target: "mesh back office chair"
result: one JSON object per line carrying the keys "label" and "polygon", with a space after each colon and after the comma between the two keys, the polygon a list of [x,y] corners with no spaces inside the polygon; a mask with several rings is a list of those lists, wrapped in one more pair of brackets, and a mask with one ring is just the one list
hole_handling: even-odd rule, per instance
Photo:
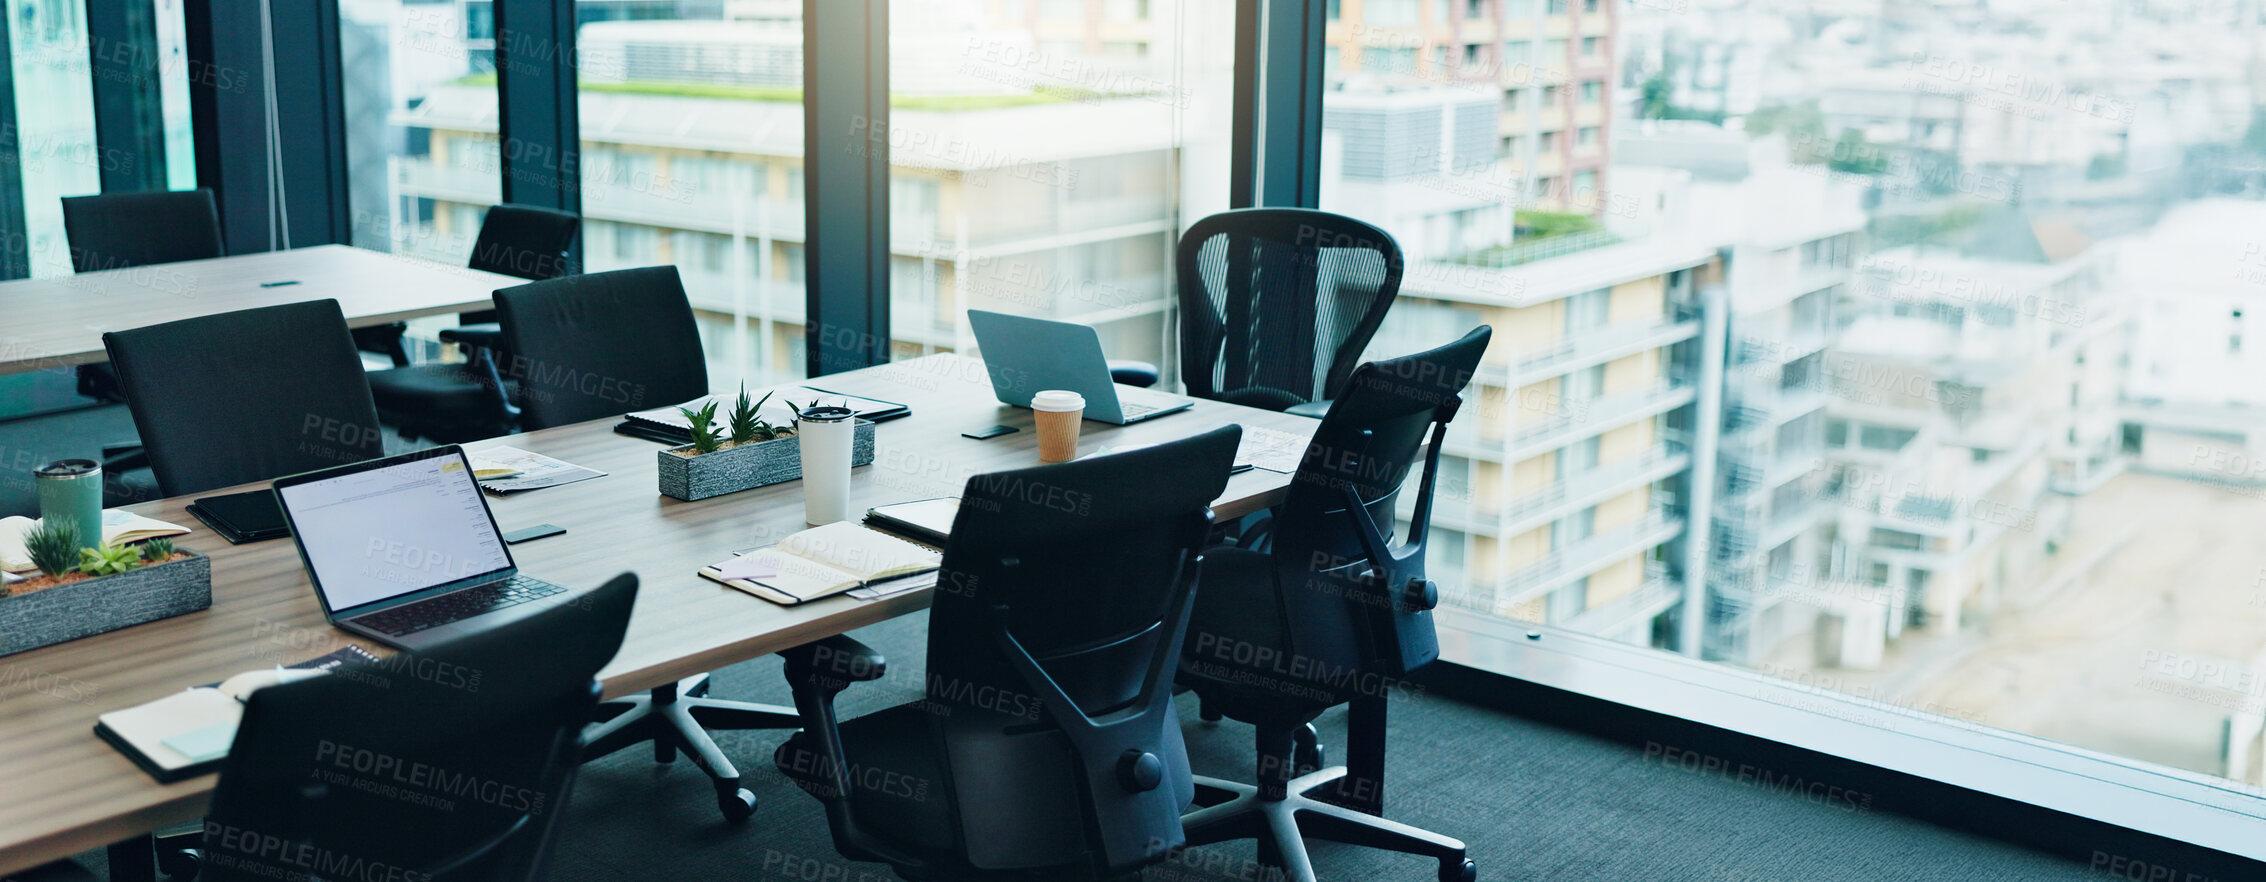
{"label": "mesh back office chair", "polygon": [[[399,428],[405,438],[428,438],[441,443],[457,443],[508,433],[520,411],[513,402],[517,385],[504,378],[498,366],[510,360],[499,348],[501,332],[492,309],[459,314],[463,327],[441,331],[442,340],[465,345],[468,355],[466,362],[407,365],[406,353],[396,360],[397,368],[372,372],[367,376],[382,420]],[[488,209],[468,267],[540,281],[567,274],[566,252],[580,223],[576,215],[549,209],[506,204]]]}
{"label": "mesh back office chair", "polygon": [[114,366],[162,494],[182,495],[382,456],[381,436],[374,407],[338,301],[325,299],[197,317],[102,335],[110,362]]}
{"label": "mesh back office chair", "polygon": [[[1190,395],[1281,411],[1334,398],[1344,385],[1397,294],[1402,274],[1402,253],[1390,235],[1372,225],[1327,212],[1286,208],[1255,208],[1221,212],[1198,221],[1179,241],[1176,276],[1181,310],[1181,370]],[[1127,370],[1122,362],[1113,364],[1113,376],[1120,382],[1146,386],[1154,381],[1154,371]],[[1317,417],[1327,405],[1298,411]]]}
{"label": "mesh back office chair", "polygon": [[831,701],[851,681],[881,676],[870,651],[831,665],[790,658],[786,673],[809,726],[778,748],[776,765],[824,804],[837,847],[848,859],[889,862],[906,878],[1112,879],[1135,872],[1181,845],[1180,811],[1194,795],[1184,744],[1170,700],[1170,680],[1196,587],[1197,553],[1212,522],[1207,506],[1224,488],[1241,428],[1229,425],[1189,439],[1082,461],[975,476],[968,481],[951,533],[931,613],[925,698],[838,724]]}
{"label": "mesh back office chair", "polygon": [[594,591],[576,594],[527,619],[460,639],[410,658],[344,667],[327,676],[254,691],[222,771],[204,825],[202,878],[214,882],[287,878],[482,880],[531,880],[539,877],[580,761],[581,734],[601,694],[594,675],[619,651],[637,591],[637,578],[625,572]]}
{"label": "mesh back office chair", "polygon": [[[505,348],[515,354],[511,366],[521,383],[523,428],[533,430],[675,404],[709,393],[706,366],[698,331],[676,267],[664,266],[568,276],[495,291]],[[757,804],[753,792],[740,786],[738,770],[717,746],[707,730],[795,728],[802,724],[793,708],[708,698],[709,674],[700,674],[637,696],[604,704],[585,756],[591,760],[649,740],[658,762],[671,762],[681,750],[711,777],[720,811],[731,821],[749,818]]]}
{"label": "mesh back office chair", "polygon": [[[1298,775],[1307,764],[1294,754],[1294,737],[1325,710],[1344,703],[1384,699],[1374,684],[1394,682],[1439,655],[1430,611],[1437,603],[1437,587],[1425,577],[1425,543],[1442,439],[1492,333],[1484,325],[1452,344],[1419,354],[1365,364],[1354,372],[1318,428],[1277,515],[1271,552],[1221,547],[1206,551],[1204,579],[1179,676],[1211,709],[1257,726],[1258,786],[1199,778],[1208,797],[1230,797],[1184,818],[1191,845],[1256,837],[1262,860],[1301,882],[1315,879],[1300,835],[1435,857],[1444,882],[1469,882],[1476,874],[1461,842],[1309,796],[1347,777],[1344,767]],[[1410,534],[1399,546],[1390,541],[1398,494],[1422,446],[1428,444]],[[1373,753],[1381,774],[1382,744]],[[1299,660],[1286,670],[1279,659]]]}

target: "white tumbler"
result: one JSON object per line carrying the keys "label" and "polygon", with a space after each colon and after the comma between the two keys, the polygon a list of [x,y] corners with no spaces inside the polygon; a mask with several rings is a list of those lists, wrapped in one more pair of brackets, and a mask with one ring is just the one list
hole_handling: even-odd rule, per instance
{"label": "white tumbler", "polygon": [[807,524],[820,525],[846,520],[849,516],[849,490],[855,427],[855,412],[846,407],[829,406],[804,408],[796,418]]}

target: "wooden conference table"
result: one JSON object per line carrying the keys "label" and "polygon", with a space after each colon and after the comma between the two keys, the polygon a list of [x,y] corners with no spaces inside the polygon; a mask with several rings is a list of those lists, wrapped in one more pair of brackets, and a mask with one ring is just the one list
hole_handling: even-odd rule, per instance
{"label": "wooden conference table", "polygon": [[[184,511],[189,497],[133,505],[131,511],[197,529],[176,542],[213,558],[212,609],[0,658],[0,868],[0,876],[201,816],[217,776],[160,785],[92,733],[97,715],[260,666],[299,662],[351,643],[383,649],[331,627],[323,620],[292,543],[281,539],[232,547]],[[696,568],[804,528],[798,481],[687,503],[657,495],[655,443],[615,434],[608,419],[476,443],[472,447],[507,444],[606,472],[606,477],[490,499],[505,531],[547,522],[566,528],[567,534],[512,547],[516,561],[529,574],[583,589],[625,570],[639,575],[641,590],[623,650],[600,674],[607,697],[621,696],[925,608],[930,592],[920,589],[865,602],[843,596],[794,607],[780,607],[696,576]],[[853,471],[852,508],[958,494],[969,475],[1037,463],[1030,411],[997,404],[980,360],[939,355],[814,380],[824,389],[908,403],[913,415],[878,426],[875,464]],[[1123,428],[1085,422],[1081,449],[1175,440],[1230,422],[1309,433],[1311,419],[1200,400],[1192,410]],[[1234,476],[1214,509],[1224,520],[1280,502],[1290,476],[1256,469]],[[998,423],[1025,430],[983,442],[958,433]]]}
{"label": "wooden conference table", "polygon": [[107,361],[101,335],[105,332],[249,308],[321,299],[338,299],[350,326],[359,327],[491,307],[493,290],[527,283],[525,279],[340,245],[322,246],[86,273],[54,278],[0,282],[0,375]]}

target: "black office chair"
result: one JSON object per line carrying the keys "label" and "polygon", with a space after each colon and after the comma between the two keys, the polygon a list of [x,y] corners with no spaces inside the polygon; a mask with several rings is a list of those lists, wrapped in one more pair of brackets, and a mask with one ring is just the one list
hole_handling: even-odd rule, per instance
{"label": "black office chair", "polygon": [[[200,190],[132,192],[61,198],[61,207],[74,273],[79,273],[221,257],[225,252],[212,191]],[[101,401],[124,402],[114,368],[105,362],[76,367],[78,394]],[[139,444],[123,443],[104,446],[105,471],[113,475],[148,465]]]}
{"label": "black office chair", "polygon": [[338,301],[326,299],[221,313],[102,335],[162,494],[182,495],[382,456],[381,429]]}
{"label": "black office chair", "polygon": [[220,257],[225,253],[212,190],[200,188],[195,190],[115,193],[61,199],[64,226],[75,272],[87,272]]}
{"label": "black office chair", "polygon": [[[1328,212],[1290,208],[1256,208],[1227,211],[1198,220],[1179,241],[1176,277],[1181,309],[1181,370],[1190,395],[1318,417],[1344,386],[1396,296],[1403,273],[1403,256],[1393,237],[1373,225]],[[1115,381],[1147,387],[1156,380],[1155,368],[1137,363],[1112,362]]]}
{"label": "black office chair", "polygon": [[[579,230],[580,216],[567,212],[543,207],[505,203],[489,208],[468,264],[469,268],[538,281],[552,279],[572,274],[568,253]],[[472,346],[493,348],[501,343],[501,330],[495,310],[481,310],[459,314],[460,327],[441,332],[442,340]]]}
{"label": "black office chair", "polygon": [[[1257,726],[1257,786],[1198,778],[1204,807],[1185,817],[1190,846],[1242,838],[1257,838],[1262,862],[1283,869],[1297,882],[1316,879],[1301,836],[1423,855],[1439,859],[1441,880],[1468,882],[1476,875],[1462,842],[1374,816],[1381,808],[1381,789],[1349,800],[1337,794],[1347,769],[1305,770],[1313,761],[1293,747],[1299,735],[1326,709],[1351,702],[1366,703],[1376,722],[1369,735],[1382,737],[1383,688],[1439,655],[1430,611],[1438,602],[1437,587],[1425,576],[1425,544],[1443,434],[1492,334],[1484,325],[1449,345],[1419,354],[1365,364],[1353,373],[1321,423],[1277,513],[1271,552],[1219,547],[1206,551],[1204,579],[1177,680],[1198,694],[1206,708]],[[1411,529],[1405,543],[1391,543],[1396,498],[1421,447],[1426,453]],[[1381,787],[1383,744],[1349,740],[1364,788]]]}
{"label": "black office chair", "polygon": [[201,878],[215,882],[288,878],[480,880],[539,879],[580,762],[581,734],[601,694],[594,675],[619,651],[637,591],[637,578],[626,572],[591,592],[574,594],[532,617],[403,658],[345,666],[325,676],[252,692],[205,818]]}
{"label": "black office chair", "polygon": [[777,749],[775,764],[824,805],[838,850],[852,860],[887,862],[906,878],[1116,879],[1167,856],[1183,842],[1179,813],[1194,795],[1184,745],[1170,698],[1170,678],[1196,590],[1198,552],[1212,523],[1208,505],[1224,489],[1241,429],[1229,425],[1192,438],[1104,457],[971,477],[951,532],[930,616],[926,695],[920,700],[838,724],[832,702],[849,681],[879,677],[881,664],[867,653],[823,659],[789,656],[786,673],[808,726]]}
{"label": "black office chair", "polygon": [[[709,393],[700,336],[675,266],[664,266],[569,276],[495,291],[506,349],[514,353],[511,367],[522,385],[522,427],[532,430],[679,403]],[[701,674],[601,707],[602,722],[593,729],[586,758],[595,759],[639,743],[653,742],[656,762],[671,762],[681,750],[711,777],[721,812],[730,820],[743,820],[755,811],[755,795],[739,785],[739,772],[713,741],[707,730],[797,728],[802,722],[791,707],[708,698],[709,674]]]}
{"label": "black office chair", "polygon": [[533,430],[680,403],[709,393],[706,365],[695,319],[676,267],[661,266],[568,276],[499,290],[494,293],[503,332],[502,348],[512,353],[504,374],[521,383],[521,426]]}
{"label": "black office chair", "polygon": [[[427,438],[440,443],[457,443],[509,433],[518,415],[516,384],[505,378],[497,365],[509,362],[508,354],[499,349],[501,332],[492,309],[459,314],[464,326],[440,332],[442,340],[464,345],[467,358],[464,362],[409,365],[405,351],[396,360],[396,368],[371,372],[368,377],[381,419],[398,429],[405,438]],[[545,280],[568,274],[566,255],[579,224],[577,215],[543,208],[506,204],[491,207],[487,212],[468,267],[533,280]]]}

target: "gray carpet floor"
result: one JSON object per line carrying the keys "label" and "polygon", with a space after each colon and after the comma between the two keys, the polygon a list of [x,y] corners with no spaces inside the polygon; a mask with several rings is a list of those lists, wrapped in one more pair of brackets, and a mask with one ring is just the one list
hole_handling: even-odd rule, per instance
{"label": "gray carpet floor", "polygon": [[[1394,700],[1390,743],[1388,817],[1466,840],[1485,880],[1711,880],[2061,880],[2093,877],[2081,864],[1855,805],[1774,792],[1736,777],[1690,771],[1646,757],[1642,750],[1442,698],[1411,694]],[[818,804],[776,774],[768,759],[785,732],[734,732],[717,737],[761,801],[755,818],[737,827],[720,821],[704,777],[686,761],[658,766],[644,750],[628,750],[585,767],[571,804],[554,880],[732,879],[879,882],[896,878],[883,865],[845,862],[834,853]],[[840,705],[849,716],[918,698],[924,681],[925,616],[911,616],[856,633],[891,659],[888,677],[845,692]],[[1238,723],[1201,723],[1184,700],[1184,721],[1196,772],[1236,780],[1252,778],[1251,729]],[[1312,846],[1317,869],[1324,880],[1432,880],[1435,867],[1423,859],[1318,843]],[[1208,846],[1147,872],[1146,879],[1179,881],[1259,879],[1250,842]],[[720,671],[714,694],[760,701],[787,701],[775,658]],[[1342,744],[1343,711],[1323,719],[1325,744]]]}

